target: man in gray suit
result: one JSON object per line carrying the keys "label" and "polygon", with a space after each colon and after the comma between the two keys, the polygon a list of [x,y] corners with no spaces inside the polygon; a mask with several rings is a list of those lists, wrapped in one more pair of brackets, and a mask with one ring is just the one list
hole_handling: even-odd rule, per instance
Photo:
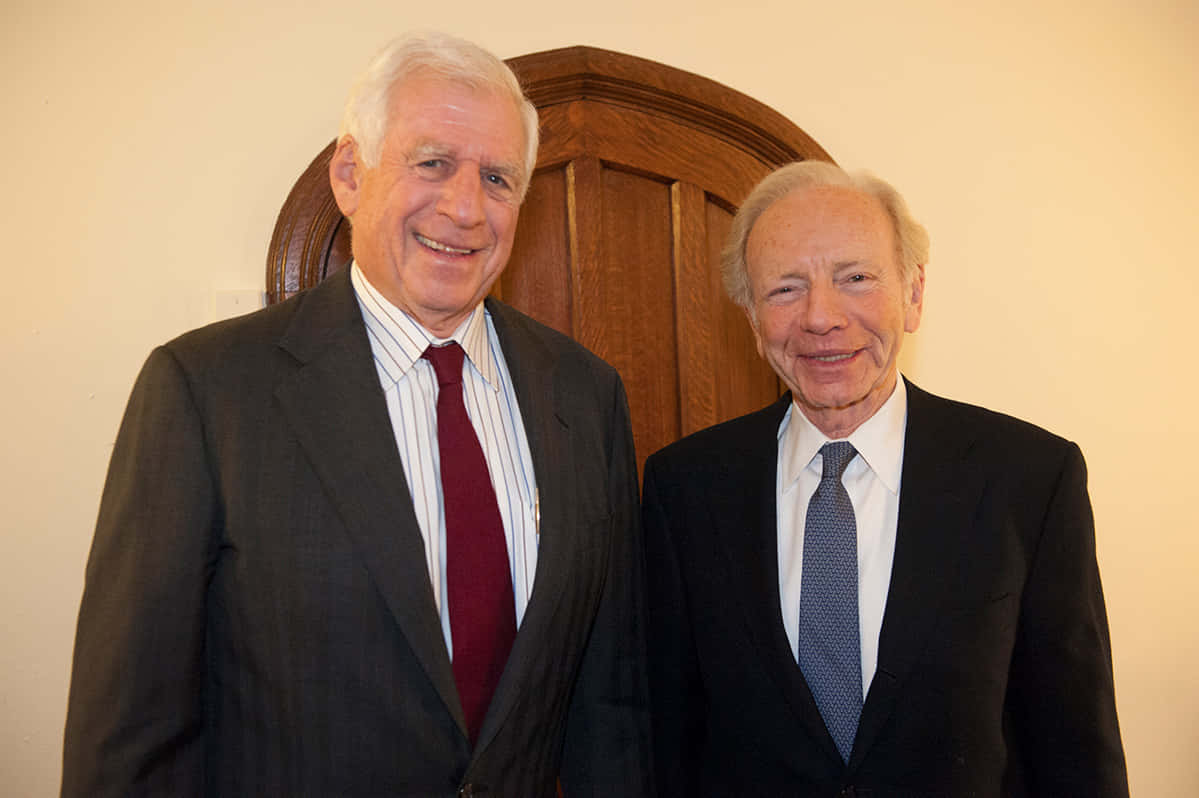
{"label": "man in gray suit", "polygon": [[64,754],[63,796],[460,796],[644,795],[650,788],[636,470],[625,393],[615,371],[583,348],[486,295],[506,264],[537,151],[537,116],[509,69],[487,51],[449,36],[429,35],[398,40],[373,62],[352,92],[329,172],[334,196],[353,226],[353,266],[322,285],[277,306],[186,334],[152,352],[133,390],[112,457],[88,567],[77,635]]}

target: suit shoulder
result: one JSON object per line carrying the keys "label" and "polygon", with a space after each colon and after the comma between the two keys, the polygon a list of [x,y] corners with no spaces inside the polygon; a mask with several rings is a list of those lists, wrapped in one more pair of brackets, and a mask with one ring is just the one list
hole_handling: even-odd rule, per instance
{"label": "suit shoulder", "polygon": [[[304,328],[303,340],[319,350],[321,341],[334,340],[338,332],[346,329],[347,320],[361,324],[361,316],[354,301],[329,302],[329,280],[316,287],[296,295],[283,302],[240,316],[212,323],[184,333],[157,348],[147,363],[169,356],[192,385],[216,391],[227,390],[236,396],[240,386],[267,381],[297,364],[296,348],[284,344],[291,332],[300,327]],[[302,311],[303,319],[296,321]]]}
{"label": "suit shoulder", "polygon": [[501,336],[517,336],[526,341],[534,341],[559,362],[573,363],[577,366],[608,378],[620,379],[615,368],[579,342],[518,310],[494,298],[487,298],[485,306],[492,317]]}
{"label": "suit shoulder", "polygon": [[306,294],[300,294],[281,303],[263,308],[244,315],[211,323],[184,333],[166,343],[162,346],[186,362],[210,360],[227,356],[235,351],[275,344],[286,329],[295,312],[305,300]]}
{"label": "suit shoulder", "polygon": [[909,424],[929,421],[937,427],[969,435],[977,442],[986,446],[990,451],[1007,454],[1016,459],[1026,458],[1034,453],[1063,455],[1078,448],[1073,442],[1040,426],[1020,418],[984,407],[931,394],[908,383]]}

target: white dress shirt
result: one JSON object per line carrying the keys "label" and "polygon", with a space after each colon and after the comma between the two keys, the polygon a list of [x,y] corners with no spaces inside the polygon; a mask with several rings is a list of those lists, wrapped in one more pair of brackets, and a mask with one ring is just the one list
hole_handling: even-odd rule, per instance
{"label": "white dress shirt", "polygon": [[[858,452],[841,477],[854,509],[857,531],[859,628],[861,640],[862,687],[864,700],[877,666],[879,639],[894,556],[906,425],[906,390],[901,377],[891,396],[876,413],[847,438]],[[779,590],[785,630],[798,663],[800,598],[804,531],[808,504],[820,481],[823,463],[819,450],[830,439],[820,432],[793,403],[779,425],[777,476]]]}
{"label": "white dress shirt", "polygon": [[437,380],[431,363],[420,356],[430,344],[457,341],[465,351],[463,378],[465,406],[484,453],[503,524],[514,591],[516,621],[519,628],[532,590],[538,557],[538,496],[530,451],[512,380],[491,319],[481,302],[449,338],[438,338],[382,296],[353,263],[351,280],[365,321],[378,374],[424,544],[428,569],[447,647],[452,657],[453,649],[446,589],[446,534],[437,437]]}

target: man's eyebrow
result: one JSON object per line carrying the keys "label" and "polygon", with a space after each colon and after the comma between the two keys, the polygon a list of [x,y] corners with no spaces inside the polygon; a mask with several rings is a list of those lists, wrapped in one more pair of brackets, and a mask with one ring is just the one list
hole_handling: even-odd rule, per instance
{"label": "man's eyebrow", "polygon": [[451,154],[448,147],[432,142],[419,142],[414,146],[410,152],[410,157],[417,160],[424,160],[433,157],[447,157]]}
{"label": "man's eyebrow", "polygon": [[861,258],[853,258],[834,262],[833,266],[834,270],[839,270],[869,266],[869,261]]}
{"label": "man's eyebrow", "polygon": [[792,281],[806,282],[809,278],[802,272],[794,270],[787,270],[772,277],[769,281],[776,283]]}

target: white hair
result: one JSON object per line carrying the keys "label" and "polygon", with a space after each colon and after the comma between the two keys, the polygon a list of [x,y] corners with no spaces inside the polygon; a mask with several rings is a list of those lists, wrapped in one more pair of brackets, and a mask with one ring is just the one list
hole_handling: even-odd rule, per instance
{"label": "white hair", "polygon": [[539,122],[536,108],[525,96],[515,75],[507,65],[492,53],[468,41],[439,32],[410,33],[392,41],[377,54],[352,87],[344,112],[339,135],[339,141],[351,136],[356,143],[364,165],[370,169],[378,164],[389,120],[388,110],[391,90],[396,84],[418,72],[428,73],[477,90],[489,88],[511,98],[520,113],[526,145],[521,195],[527,190],[536,161],[539,141]]}

